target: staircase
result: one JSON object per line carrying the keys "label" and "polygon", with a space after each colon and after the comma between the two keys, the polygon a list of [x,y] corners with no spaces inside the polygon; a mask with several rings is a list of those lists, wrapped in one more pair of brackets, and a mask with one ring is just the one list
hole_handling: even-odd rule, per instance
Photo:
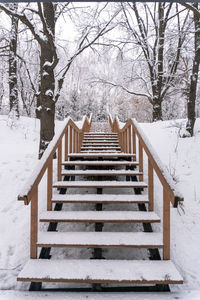
{"label": "staircase", "polygon": [[[183,284],[183,279],[170,259],[169,244],[169,206],[170,200],[169,193],[165,188],[163,193],[164,205],[164,213],[160,232],[153,232],[153,224],[160,224],[161,218],[153,210],[153,187],[152,164],[148,163],[149,167],[148,183],[143,181],[143,150],[141,141],[138,137],[139,150],[137,154],[135,135],[137,131],[135,127],[128,128],[124,136],[114,132],[97,132],[82,130],[82,133],[72,122],[65,127],[62,137],[65,133],[65,153],[62,154],[62,142],[55,143],[54,151],[49,152],[50,157],[57,148],[58,157],[57,180],[53,183],[52,172],[52,158],[45,166],[48,172],[47,179],[48,194],[47,199],[47,210],[38,213],[38,193],[31,191],[31,257],[18,276],[17,280],[31,282],[30,289],[35,290],[41,289],[41,283],[57,282],[74,283],[78,286],[82,283],[91,285],[92,290],[97,291],[105,290],[108,285],[122,286],[129,285],[134,289],[135,285],[139,285],[144,290],[148,288],[168,290],[168,284]],[[90,248],[90,257],[82,259],[50,259],[50,252],[52,248]],[[86,230],[78,231],[57,231],[58,224],[71,223],[94,224],[89,226],[81,226]],[[123,259],[126,250],[135,248],[146,253],[146,260],[142,254],[142,259]],[[64,204],[87,205],[91,210],[64,210]],[[39,231],[38,222],[49,224],[47,232]],[[122,260],[115,257],[113,248],[121,248]],[[28,192],[18,197],[29,203]],[[107,258],[105,249],[110,249],[109,259]],[[110,120],[112,131],[115,122]],[[39,259],[37,253],[38,248],[41,248]],[[159,249],[164,254],[161,260]]]}

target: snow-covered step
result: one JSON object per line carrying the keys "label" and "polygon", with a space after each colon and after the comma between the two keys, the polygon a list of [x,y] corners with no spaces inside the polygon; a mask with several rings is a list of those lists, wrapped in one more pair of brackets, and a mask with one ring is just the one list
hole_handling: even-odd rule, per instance
{"label": "snow-covered step", "polygon": [[118,141],[118,138],[116,137],[84,137],[84,141]]}
{"label": "snow-covered step", "polygon": [[147,203],[149,202],[148,197],[147,195],[131,195],[125,194],[121,195],[111,194],[63,194],[65,195],[59,194],[53,194],[52,198],[52,202],[55,203],[102,203],[106,204],[113,203],[119,204],[122,203]]}
{"label": "snow-covered step", "polygon": [[130,170],[62,170],[62,172],[61,174],[65,176],[134,176],[141,175],[142,173],[142,172]]}
{"label": "snow-covered step", "polygon": [[53,186],[55,188],[147,188],[147,184],[145,182],[135,181],[91,181],[85,181],[81,180],[83,181],[59,181],[54,183]]}
{"label": "snow-covered step", "polygon": [[100,222],[101,223],[119,223],[117,222],[123,223],[127,222],[138,223],[155,223],[160,222],[160,218],[155,212],[145,211],[47,211],[41,213],[40,218],[40,222],[79,222],[96,223]]}
{"label": "snow-covered step", "polygon": [[119,152],[121,153],[116,152],[106,153],[99,152],[95,153],[91,152],[92,153],[70,153],[69,152],[68,157],[73,158],[77,158],[86,157],[88,158],[93,157],[97,158],[95,157],[111,158],[115,157],[124,158],[135,158],[136,155],[132,153],[125,153]]}
{"label": "snow-covered step", "polygon": [[118,141],[114,142],[110,141],[96,141],[84,142],[84,139],[82,145],[84,146],[88,145],[87,146],[89,145],[102,146],[106,145],[104,146],[114,146],[119,145],[119,142]]}
{"label": "snow-covered step", "polygon": [[81,161],[76,160],[78,161],[65,161],[62,163],[63,165],[74,166],[107,166],[135,166],[139,164],[138,162],[134,161],[126,161],[128,160],[120,161],[99,161],[97,160],[93,161],[89,161],[83,160],[85,161],[79,160]]}
{"label": "snow-covered step", "polygon": [[81,150],[120,150],[120,147],[118,146],[85,146],[81,147]]}
{"label": "snow-covered step", "polygon": [[101,135],[103,136],[107,135],[105,136],[118,136],[118,134],[117,133],[113,133],[99,132],[88,132],[83,134],[85,135],[83,136],[90,136],[94,135],[101,136]]}
{"label": "snow-covered step", "polygon": [[[92,150],[82,150],[81,149],[80,154],[82,153],[83,154],[89,153],[87,154],[97,154],[97,155],[101,153],[102,154],[112,154],[112,157],[114,157],[118,156],[113,154],[117,154],[121,153],[120,149],[114,150],[116,149],[111,150],[101,149],[96,150],[94,149]],[[106,157],[108,157],[107,155]],[[101,156],[102,158],[102,155]]]}
{"label": "snow-covered step", "polygon": [[67,247],[104,248],[125,248],[129,247],[136,248],[163,248],[163,239],[161,233],[149,232],[40,232],[38,236],[38,240],[37,245],[40,247]]}
{"label": "snow-covered step", "polygon": [[121,283],[144,284],[183,284],[183,279],[172,262],[171,261],[135,260],[85,260],[51,260],[33,259],[28,261],[18,276],[17,280],[20,281],[43,282],[59,282],[94,283]]}

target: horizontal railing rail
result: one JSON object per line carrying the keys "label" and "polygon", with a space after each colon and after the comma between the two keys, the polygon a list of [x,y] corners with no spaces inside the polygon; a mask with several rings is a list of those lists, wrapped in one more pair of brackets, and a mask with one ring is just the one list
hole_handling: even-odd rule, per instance
{"label": "horizontal railing rail", "polygon": [[169,173],[157,154],[154,150],[149,140],[142,130],[139,124],[135,119],[131,119],[125,123],[119,121],[118,117],[113,118],[109,114],[108,119],[112,131],[118,134],[119,143],[122,151],[126,153],[135,153],[138,160],[139,166],[139,170],[142,174],[139,175],[139,180],[143,181],[143,152],[145,151],[148,161],[148,187],[149,209],[151,212],[154,208],[154,170],[157,175],[162,185],[163,189],[163,256],[164,259],[170,259],[170,202],[172,203],[173,207],[177,207],[179,202],[184,200],[182,195],[178,192],[172,179]]}

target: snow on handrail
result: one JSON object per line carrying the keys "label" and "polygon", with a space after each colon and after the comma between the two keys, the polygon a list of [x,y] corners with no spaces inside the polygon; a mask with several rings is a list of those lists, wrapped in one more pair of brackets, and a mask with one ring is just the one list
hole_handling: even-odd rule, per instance
{"label": "snow on handrail", "polygon": [[[143,131],[141,127],[136,120],[137,119],[131,119],[132,122],[137,132],[137,134],[143,142],[144,147],[147,153],[148,154],[152,157],[151,158],[157,166],[156,172],[159,177],[162,175],[163,178],[168,186],[168,187],[173,193],[174,198],[178,198],[180,200],[178,201],[183,200],[183,195],[178,191],[176,186],[175,185],[174,181],[168,171],[166,167],[162,162],[157,153],[154,149],[148,138]],[[159,172],[160,174],[157,173]]]}
{"label": "snow on handrail", "polygon": [[147,155],[151,161],[153,165],[154,169],[158,176],[162,184],[166,187],[170,194],[172,204],[176,207],[179,201],[183,201],[183,195],[178,191],[176,186],[173,180],[166,167],[162,162],[159,157],[157,153],[152,146],[148,138],[145,134],[136,120],[137,119],[132,119],[125,123],[120,122],[118,116],[115,116],[114,120],[109,114],[112,130],[114,125],[115,128],[115,122],[117,126],[118,127],[114,130],[120,133],[124,131],[131,125],[133,126],[133,130],[135,131],[138,137],[138,138],[142,143],[142,145]]}
{"label": "snow on handrail", "polygon": [[52,159],[60,141],[64,135],[66,130],[67,126],[72,124],[77,131],[81,132],[86,120],[88,121],[87,117],[84,116],[83,119],[84,121],[81,128],[79,128],[76,124],[70,117],[66,118],[63,122],[63,126],[59,129],[57,133],[49,144],[44,153],[42,157],[38,162],[36,167],[22,189],[20,194],[18,196],[18,200],[22,200],[24,201],[26,205],[28,205],[31,199],[34,189],[35,186],[38,185],[48,166],[49,160]]}

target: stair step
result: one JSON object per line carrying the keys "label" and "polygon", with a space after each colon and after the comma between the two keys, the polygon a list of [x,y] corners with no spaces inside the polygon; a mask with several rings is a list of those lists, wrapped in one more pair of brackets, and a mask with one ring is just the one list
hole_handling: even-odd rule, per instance
{"label": "stair step", "polygon": [[62,170],[62,175],[67,176],[135,176],[143,174],[141,173],[143,172],[128,170]]}
{"label": "stair step", "polygon": [[63,165],[67,165],[76,166],[74,165],[81,166],[135,166],[139,164],[138,162],[134,161],[99,161],[97,160],[93,161],[89,161],[83,160],[85,161],[80,161],[76,160],[78,161],[65,161],[61,164]]}
{"label": "stair step", "polygon": [[37,246],[42,247],[64,247],[99,248],[125,248],[129,247],[136,248],[163,248],[163,239],[162,234],[158,233],[144,232],[40,232],[38,238]]}
{"label": "stair step", "polygon": [[59,194],[53,194],[52,201],[54,203],[105,203],[103,204],[108,203],[106,204],[113,203],[148,203],[148,196],[146,195],[130,195],[122,194],[124,195],[106,194],[67,194],[63,195]]}
{"label": "stair step", "polygon": [[118,141],[118,138],[116,137],[84,137],[84,141],[88,141],[86,142],[93,141]]}
{"label": "stair step", "polygon": [[89,152],[91,153],[70,153],[69,152],[68,157],[72,158],[71,157],[75,158],[88,157],[86,158],[93,157],[106,157],[111,158],[115,157],[119,158],[123,157],[128,158],[133,158],[137,156],[133,153],[125,153],[119,152],[121,153],[116,152],[106,153],[99,152],[95,153],[93,152]]}
{"label": "stair step", "polygon": [[98,132],[86,132],[88,133],[84,133],[84,136],[98,135],[99,137],[99,135],[106,136],[104,135],[111,136],[118,136],[118,134],[116,133],[112,133]]}
{"label": "stair step", "polygon": [[[97,157],[111,157],[106,155],[106,156],[104,154],[112,154],[111,158],[112,157],[116,157],[119,153],[120,155],[121,151],[120,149],[110,149],[112,150],[108,149],[107,150],[105,149],[100,149],[96,150],[94,149],[92,150],[82,150],[78,153],[83,154],[84,154],[84,155],[80,155],[80,157],[85,157],[85,153],[86,154],[95,154],[99,155]],[[113,154],[117,154],[117,155],[113,155]],[[93,155],[92,157],[94,157]]]}
{"label": "stair step", "polygon": [[53,186],[55,188],[147,188],[147,184],[145,182],[135,181],[85,181],[81,180],[83,181],[59,181],[54,183]]}
{"label": "stair step", "polygon": [[120,151],[120,147],[118,146],[85,146],[81,147],[81,150],[115,150],[119,149]]}
{"label": "stair step", "polygon": [[84,139],[82,145],[84,146],[88,145],[86,146],[90,145],[89,146],[93,145],[98,146],[105,146],[103,145],[108,146],[115,146],[117,145],[118,147],[119,143],[118,141],[114,142],[110,141],[112,142],[106,141],[96,141],[84,142]]}
{"label": "stair step", "polygon": [[150,222],[156,223],[160,222],[160,218],[155,212],[139,211],[47,211],[41,213],[40,218],[40,222],[75,222],[98,223],[123,223],[127,222],[136,223],[152,223]]}
{"label": "stair step", "polygon": [[171,261],[152,261],[143,260],[139,261],[131,260],[86,260],[88,259],[80,260],[64,260],[30,259],[26,264],[18,276],[17,280],[20,281],[43,282],[77,282],[84,283],[121,283],[144,284],[183,284],[183,279]]}

